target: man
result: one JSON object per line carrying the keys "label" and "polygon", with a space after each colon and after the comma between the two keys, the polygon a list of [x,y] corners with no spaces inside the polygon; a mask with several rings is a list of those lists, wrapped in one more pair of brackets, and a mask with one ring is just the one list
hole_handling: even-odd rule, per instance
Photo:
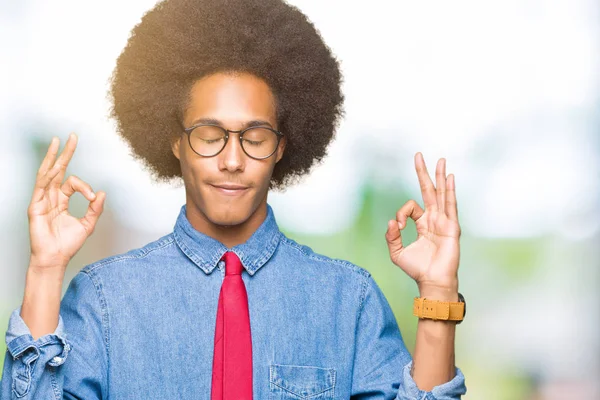
{"label": "man", "polygon": [[[466,392],[463,374],[454,364],[455,321],[462,319],[462,313],[431,314],[438,303],[422,301],[414,361],[405,346],[388,302],[368,271],[349,262],[321,255],[283,235],[266,200],[269,189],[283,189],[324,157],[342,112],[339,65],[317,32],[300,11],[278,0],[167,0],[156,5],[134,29],[113,74],[111,91],[118,131],[158,180],[183,179],[187,195],[172,232],[145,246],[89,264],[73,278],[61,303],[60,294],[66,265],[92,232],[103,210],[106,193],[94,193],[89,185],[73,175],[63,182],[65,170],[75,150],[77,136],[71,135],[58,159],[59,142],[53,139],[40,167],[29,210],[31,254],[23,303],[11,316],[6,337],[8,347],[2,383],[2,398],[155,399],[326,399],[341,398],[456,399]],[[412,200],[403,205],[389,224],[386,236],[392,261],[417,282],[422,298],[441,301],[440,308],[461,309],[458,294],[459,228],[453,175],[446,176],[444,159],[437,162],[435,187],[431,181],[420,152],[414,158],[426,210]],[[91,202],[87,214],[80,220],[68,214],[68,199],[78,191]],[[419,240],[404,248],[400,232],[410,217],[416,221]]]}

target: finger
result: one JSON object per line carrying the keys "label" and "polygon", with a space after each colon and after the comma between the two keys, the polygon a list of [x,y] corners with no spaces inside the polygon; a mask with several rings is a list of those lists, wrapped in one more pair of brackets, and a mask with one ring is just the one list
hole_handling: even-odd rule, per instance
{"label": "finger", "polygon": [[88,201],[93,201],[96,197],[90,185],[79,178],[77,176],[71,175],[63,184],[61,187],[61,192],[65,195],[68,203],[68,198],[76,192],[80,192]]}
{"label": "finger", "polygon": [[[51,169],[54,164],[60,141],[57,137],[53,137],[49,146],[46,154],[38,170],[31,201],[33,203],[41,200],[42,199],[46,188],[48,184],[55,175]],[[49,172],[51,173],[49,177]]]}
{"label": "finger", "polygon": [[420,185],[421,190],[424,203],[426,209],[437,210],[437,204],[436,193],[435,188],[431,180],[426,167],[423,156],[419,151],[415,156],[415,166]]}
{"label": "finger", "polygon": [[442,157],[438,162],[436,168],[436,195],[438,210],[443,213],[445,209],[446,197],[446,160]]}
{"label": "finger", "polygon": [[60,171],[60,166],[55,165],[46,172],[46,174],[37,178],[32,196],[31,203],[34,203],[42,200],[51,182],[57,175]]}
{"label": "finger", "polygon": [[398,225],[397,221],[392,220],[388,221],[387,230],[385,235],[389,250],[392,261],[398,254],[402,252],[403,248],[402,238],[400,229]]}
{"label": "finger", "polygon": [[446,185],[446,214],[450,220],[458,221],[457,201],[455,191],[455,179],[453,174],[449,174]]}
{"label": "finger", "polygon": [[61,184],[64,178],[65,173],[69,163],[73,155],[76,148],[78,137],[73,133],[71,133],[68,139],[62,152],[56,162],[55,166],[58,166],[60,169],[59,173],[52,179],[51,185],[58,188]]}
{"label": "finger", "polygon": [[397,224],[400,230],[406,227],[406,221],[408,217],[412,218],[415,221],[419,219],[423,215],[424,211],[415,200],[409,200],[397,211],[396,216]]}
{"label": "finger", "polygon": [[60,141],[60,139],[54,136],[52,138],[46,154],[38,170],[38,177],[45,175],[48,171],[54,164],[56,156],[57,155]]}
{"label": "finger", "polygon": [[88,234],[88,236],[92,234],[95,228],[97,222],[99,218],[103,211],[106,196],[106,192],[100,191],[96,195],[95,200],[90,202],[86,214],[79,220],[85,228]]}

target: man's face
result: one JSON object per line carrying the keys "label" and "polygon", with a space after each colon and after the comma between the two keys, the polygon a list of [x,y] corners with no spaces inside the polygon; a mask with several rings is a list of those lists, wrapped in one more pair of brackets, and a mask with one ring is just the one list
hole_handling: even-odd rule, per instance
{"label": "man's face", "polygon": [[[173,145],[172,149],[175,156],[180,160],[188,204],[192,203],[205,219],[216,225],[237,225],[246,221],[266,199],[270,180],[275,165],[282,157],[286,140],[281,140],[276,152],[269,158],[259,160],[248,157],[242,149],[238,134],[231,132],[226,146],[218,155],[211,157],[204,157],[195,153],[189,145],[187,135],[183,134]],[[259,121],[265,121],[263,125],[278,129],[276,118],[275,99],[267,83],[254,75],[243,73],[233,74],[217,73],[198,80],[191,89],[188,107],[184,115],[184,127],[190,127],[197,124],[199,120],[209,120],[229,130],[243,130],[249,123],[255,124]],[[221,185],[240,185],[246,189],[229,192],[214,187]]]}

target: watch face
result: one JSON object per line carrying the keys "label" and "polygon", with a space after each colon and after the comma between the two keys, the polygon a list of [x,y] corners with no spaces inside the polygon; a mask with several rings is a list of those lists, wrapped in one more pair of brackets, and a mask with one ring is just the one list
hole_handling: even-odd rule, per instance
{"label": "watch face", "polygon": [[460,302],[464,303],[464,307],[463,318],[463,320],[466,315],[466,312],[467,308],[465,299],[463,295],[459,292],[458,294],[459,302]]}

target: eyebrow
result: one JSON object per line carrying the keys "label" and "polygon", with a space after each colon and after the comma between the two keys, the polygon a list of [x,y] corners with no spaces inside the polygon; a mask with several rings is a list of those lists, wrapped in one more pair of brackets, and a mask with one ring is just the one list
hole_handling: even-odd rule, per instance
{"label": "eyebrow", "polygon": [[[199,124],[212,124],[216,125],[223,126],[223,123],[217,119],[213,118],[198,118],[192,122],[190,126],[193,126]],[[262,126],[266,125],[272,128],[274,127],[268,121],[259,119],[254,119],[256,120],[251,120],[246,122],[242,125],[242,129],[250,127],[258,126]]]}

